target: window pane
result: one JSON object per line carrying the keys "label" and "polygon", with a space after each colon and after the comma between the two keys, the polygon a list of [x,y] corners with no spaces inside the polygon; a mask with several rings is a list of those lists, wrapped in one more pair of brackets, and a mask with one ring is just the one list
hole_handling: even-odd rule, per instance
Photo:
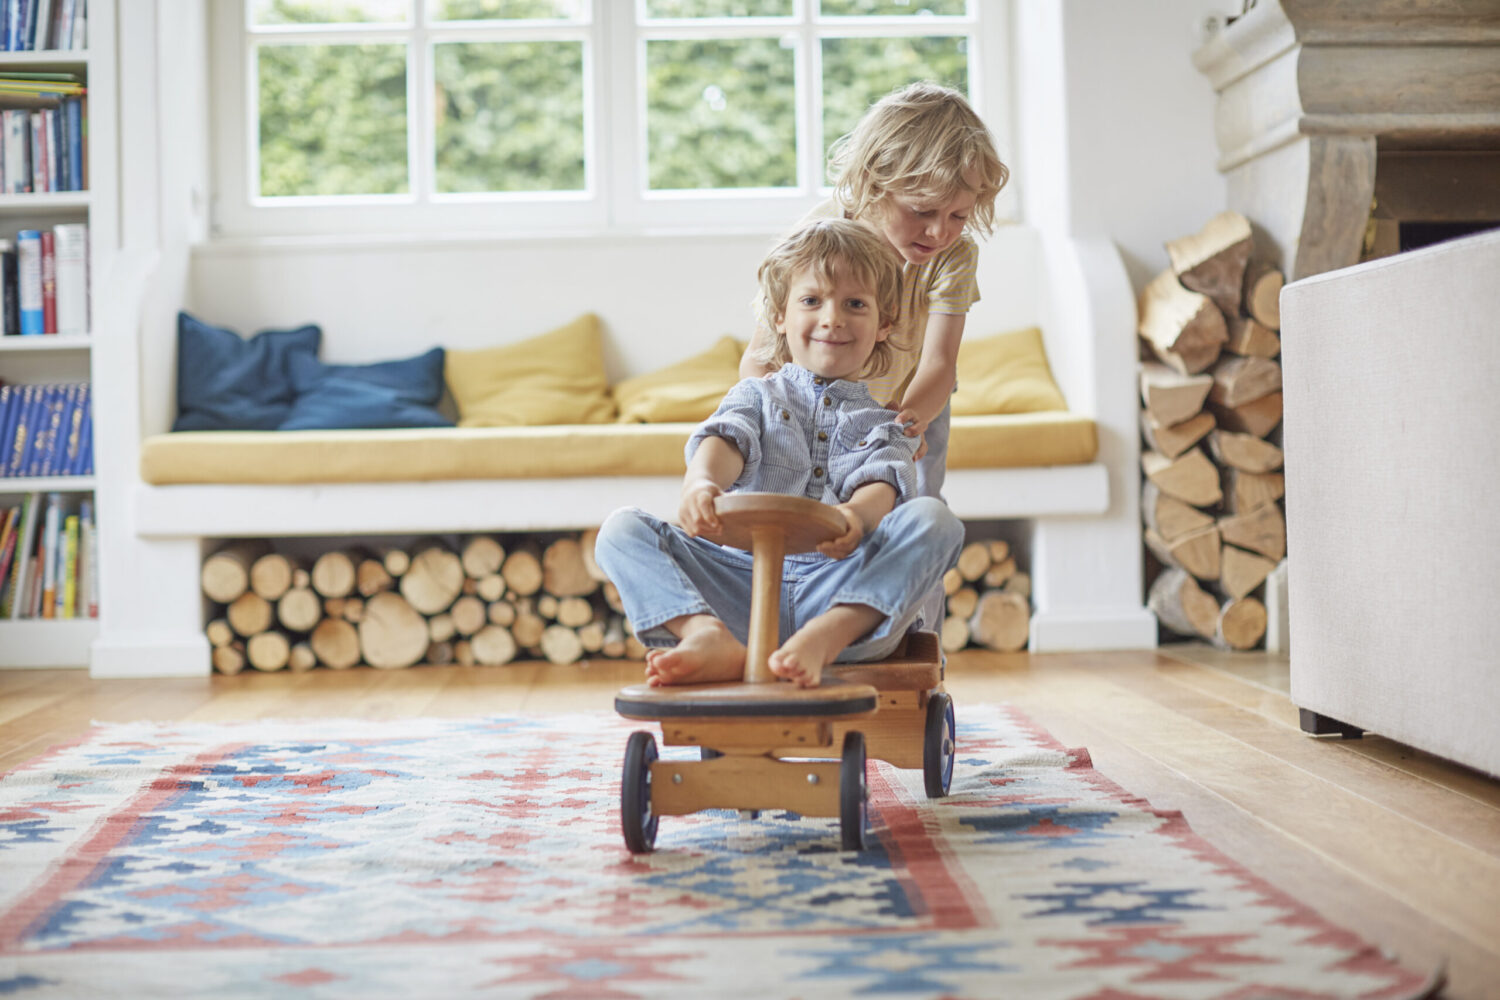
{"label": "window pane", "polygon": [[821,0],[820,11],[825,16],[961,16],[967,13],[967,0]]}
{"label": "window pane", "polygon": [[394,194],[408,192],[405,46],[396,44],[363,44],[359,45],[264,45],[257,48],[261,197],[315,195]]}
{"label": "window pane", "polygon": [[939,36],[935,37],[870,38],[843,38],[825,39],[822,44],[823,138],[824,154],[835,140],[852,129],[870,105],[896,89],[921,80],[930,80],[953,88],[968,95],[967,39],[963,37]]}
{"label": "window pane", "polygon": [[252,23],[259,25],[294,24],[401,23],[405,21],[409,12],[411,0],[251,0]]}
{"label": "window pane", "polygon": [[436,44],[434,63],[436,86],[436,189],[442,193],[583,190],[584,186],[583,44],[578,42],[473,43]]}
{"label": "window pane", "polygon": [[431,17],[433,21],[502,20],[581,20],[585,0],[435,0],[431,7]]}
{"label": "window pane", "polygon": [[679,19],[733,17],[789,17],[793,12],[793,0],[646,0],[645,9],[647,19]]}
{"label": "window pane", "polygon": [[777,39],[751,38],[735,40],[652,41],[647,43],[647,146],[649,185],[651,190],[791,187],[796,185],[794,51]]}

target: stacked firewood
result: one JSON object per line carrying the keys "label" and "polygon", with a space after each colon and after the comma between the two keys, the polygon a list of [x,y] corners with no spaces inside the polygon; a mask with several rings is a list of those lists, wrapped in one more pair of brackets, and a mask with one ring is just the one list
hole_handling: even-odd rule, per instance
{"label": "stacked firewood", "polygon": [[1141,497],[1145,543],[1160,569],[1150,584],[1148,604],[1164,628],[1183,637],[1206,637],[1222,648],[1249,649],[1261,644],[1268,626],[1263,584],[1285,557],[1284,480],[1278,430],[1282,414],[1279,296],[1284,277],[1274,267],[1256,259],[1251,225],[1241,214],[1224,211],[1197,233],[1166,244],[1171,266],[1150,282],[1140,298],[1139,327],[1144,352],[1140,378],[1144,484]]}
{"label": "stacked firewood", "polygon": [[201,570],[202,591],[216,606],[206,630],[216,671],[233,675],[248,665],[260,670],[307,670],[319,665],[339,670],[361,664],[379,668],[402,668],[421,663],[501,665],[525,657],[566,665],[593,654],[605,658],[644,658],[644,648],[632,635],[617,593],[593,561],[593,531],[542,540],[522,535],[506,543],[494,535],[473,535],[454,543],[435,538],[408,547],[335,549],[310,560],[273,549],[265,540],[232,541],[206,559]]}
{"label": "stacked firewood", "polygon": [[946,616],[940,632],[940,644],[945,652],[954,652],[972,645],[999,651],[1015,651],[1025,647],[1029,638],[1030,608],[1030,576],[1018,569],[1008,543],[1002,540],[969,542],[960,552],[956,566],[945,574],[943,581],[946,598]]}

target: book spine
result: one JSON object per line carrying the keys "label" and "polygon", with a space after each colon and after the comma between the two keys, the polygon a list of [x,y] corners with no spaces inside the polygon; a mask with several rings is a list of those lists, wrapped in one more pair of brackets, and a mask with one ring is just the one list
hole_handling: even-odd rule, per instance
{"label": "book spine", "polygon": [[84,548],[84,562],[83,583],[85,595],[83,606],[88,618],[98,618],[100,601],[98,569],[98,532],[90,501],[86,500],[83,503],[83,517],[86,530],[87,543]]}
{"label": "book spine", "polygon": [[88,249],[88,228],[86,223],[66,223],[53,226],[55,265],[56,331],[64,335],[84,335],[89,329]]}
{"label": "book spine", "polygon": [[0,240],[0,328],[5,336],[15,336],[20,334],[19,309],[18,264],[16,247],[8,240]]}
{"label": "book spine", "polygon": [[56,262],[54,232],[44,229],[40,232],[43,323],[43,333],[55,335],[58,331],[56,309],[57,305],[56,292]]}
{"label": "book spine", "polygon": [[4,476],[16,426],[19,408],[20,386],[0,386],[0,476]]}
{"label": "book spine", "polygon": [[90,383],[82,383],[80,387],[79,403],[73,417],[74,427],[72,433],[75,439],[69,444],[69,462],[65,469],[65,475],[81,475],[85,462],[85,451],[90,431],[91,387]]}
{"label": "book spine", "polygon": [[43,115],[38,111],[33,111],[28,114],[28,128],[30,144],[30,156],[32,172],[31,183],[33,192],[44,193],[49,190],[48,183],[49,176],[46,158],[46,148]]}
{"label": "book spine", "polygon": [[23,463],[30,440],[31,416],[35,401],[37,387],[28,385],[21,388],[20,397],[17,401],[18,409],[17,419],[3,470],[5,476],[12,477],[19,476],[24,467]]}
{"label": "book spine", "polygon": [[35,477],[46,475],[53,459],[61,432],[61,423],[66,387],[61,385],[44,386],[41,421],[36,433],[35,444],[27,468],[27,475]]}
{"label": "book spine", "polygon": [[59,108],[45,108],[43,113],[48,148],[49,182],[53,191],[65,191],[72,190],[67,184],[66,178],[67,168],[67,152],[63,137],[64,112]]}
{"label": "book spine", "polygon": [[9,572],[14,554],[16,539],[18,532],[20,507],[6,508],[0,516],[0,613],[3,613],[6,585],[9,580]]}
{"label": "book spine", "polygon": [[47,460],[40,474],[46,476],[66,475],[67,461],[67,452],[73,421],[73,414],[77,409],[80,385],[76,383],[69,383],[62,387],[58,409],[58,415]]}
{"label": "book spine", "polygon": [[41,500],[40,494],[33,493],[27,495],[23,501],[22,527],[17,542],[13,585],[11,598],[10,617],[14,619],[24,617],[29,609],[31,582],[31,564],[38,512]]}
{"label": "book spine", "polygon": [[54,12],[51,0],[37,0],[36,26],[34,38],[34,48],[38,50],[50,49],[52,45],[52,27],[54,19]]}
{"label": "book spine", "polygon": [[68,190],[77,191],[86,190],[83,158],[84,150],[83,132],[84,128],[84,103],[81,98],[73,97],[65,100],[62,105],[64,123],[61,129],[65,136],[69,182]]}
{"label": "book spine", "polygon": [[60,594],[58,617],[68,619],[77,618],[77,587],[79,528],[79,515],[69,513],[64,519]]}
{"label": "book spine", "polygon": [[77,383],[71,396],[71,407],[65,415],[63,434],[64,439],[60,454],[58,474],[69,475],[77,463],[82,436],[82,423],[89,387],[87,383]]}
{"label": "book spine", "polygon": [[47,504],[42,531],[41,567],[42,577],[40,615],[44,618],[55,617],[55,608],[57,577],[57,557],[59,533],[61,529],[62,499],[60,494],[53,493],[47,495]]}
{"label": "book spine", "polygon": [[20,322],[22,335],[40,335],[44,332],[43,319],[42,291],[41,233],[36,230],[22,230],[17,233]]}
{"label": "book spine", "polygon": [[5,194],[30,193],[30,172],[28,143],[26,134],[28,113],[24,110],[11,108],[0,112],[0,123],[4,126]]}

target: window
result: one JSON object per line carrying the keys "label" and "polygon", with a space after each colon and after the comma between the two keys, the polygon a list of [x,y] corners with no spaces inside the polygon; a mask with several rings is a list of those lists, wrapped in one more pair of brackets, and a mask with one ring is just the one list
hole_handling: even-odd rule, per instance
{"label": "window", "polygon": [[382,232],[604,231],[609,229],[763,227],[794,218],[824,197],[826,148],[877,98],[914,79],[934,79],[967,92],[1004,147],[1003,90],[980,70],[1001,65],[1003,8],[990,1],[962,0],[244,0],[213,5],[216,229],[227,235]]}

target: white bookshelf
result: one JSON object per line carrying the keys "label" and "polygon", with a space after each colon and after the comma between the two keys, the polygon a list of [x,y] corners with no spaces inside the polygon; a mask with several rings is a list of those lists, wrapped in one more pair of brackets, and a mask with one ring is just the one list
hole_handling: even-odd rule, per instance
{"label": "white bookshelf", "polygon": [[[86,222],[89,227],[89,267],[91,295],[95,294],[118,241],[118,161],[116,117],[115,0],[89,0],[89,51],[0,52],[0,72],[72,72],[87,79],[87,191],[14,194],[0,193],[0,237],[14,241],[17,230],[49,228],[58,223]],[[0,377],[7,385],[86,381],[96,384],[105,373],[95,363],[96,338],[93,331],[84,335],[0,336]],[[100,631],[97,617],[66,619],[0,619],[0,668],[88,667],[91,646]],[[27,494],[62,493],[75,503],[79,495],[93,493],[96,523],[100,520],[99,477],[91,476],[0,477],[0,507],[16,506]],[[96,295],[91,304],[91,319],[96,327],[101,304]]]}

